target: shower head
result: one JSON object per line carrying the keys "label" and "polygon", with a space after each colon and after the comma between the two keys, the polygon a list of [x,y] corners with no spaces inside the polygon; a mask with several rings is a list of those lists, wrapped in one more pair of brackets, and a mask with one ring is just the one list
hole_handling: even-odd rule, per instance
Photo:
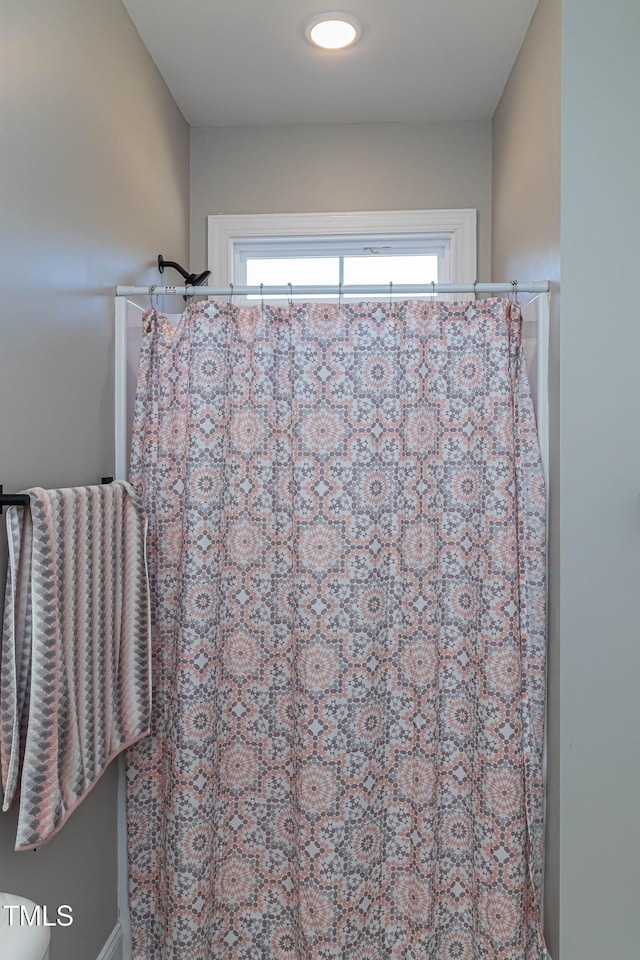
{"label": "shower head", "polygon": [[206,270],[197,275],[191,274],[186,280],[187,285],[199,286],[204,285],[209,276],[211,271]]}
{"label": "shower head", "polygon": [[[211,271],[204,271],[199,274],[188,273],[181,265],[174,261],[165,260],[163,256],[159,254],[158,259],[158,268],[160,273],[164,272],[165,267],[169,266],[178,271],[184,279],[186,286],[199,286],[204,285],[209,276]],[[188,299],[185,295],[184,300]]]}

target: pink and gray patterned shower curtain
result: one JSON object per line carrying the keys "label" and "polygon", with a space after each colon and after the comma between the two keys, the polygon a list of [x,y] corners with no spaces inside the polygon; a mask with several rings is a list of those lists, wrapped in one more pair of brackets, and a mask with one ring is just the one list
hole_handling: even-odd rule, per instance
{"label": "pink and gray patterned shower curtain", "polygon": [[147,313],[139,376],[131,473],[149,511],[154,685],[153,730],[128,756],[128,832],[134,956],[138,960],[537,960],[545,956],[540,923],[543,827],[542,749],[545,681],[545,495],[532,407],[522,351],[520,310],[506,299],[475,303],[309,304],[282,309],[200,303],[187,308],[177,328],[156,312]]}

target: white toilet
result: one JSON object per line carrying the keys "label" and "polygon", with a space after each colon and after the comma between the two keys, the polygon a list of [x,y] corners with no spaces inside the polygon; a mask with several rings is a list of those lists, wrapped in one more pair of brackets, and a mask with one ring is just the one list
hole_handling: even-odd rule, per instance
{"label": "white toilet", "polygon": [[[5,909],[7,905],[16,904],[26,907],[31,917],[35,905],[32,901],[12,894],[0,893],[0,960],[49,960],[50,929],[44,926],[35,926],[19,925],[19,911]],[[9,926],[9,919],[13,914],[13,924]]]}

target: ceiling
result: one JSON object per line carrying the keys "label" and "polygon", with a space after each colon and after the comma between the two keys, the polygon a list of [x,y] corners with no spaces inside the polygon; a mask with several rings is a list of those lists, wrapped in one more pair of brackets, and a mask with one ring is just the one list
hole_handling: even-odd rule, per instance
{"label": "ceiling", "polygon": [[[187,121],[194,127],[261,124],[459,121],[491,118],[537,5],[537,0],[343,0],[265,0],[124,0],[125,7]],[[359,17],[365,27],[359,43],[343,51],[322,51],[307,43],[303,32],[308,18],[336,8]]]}

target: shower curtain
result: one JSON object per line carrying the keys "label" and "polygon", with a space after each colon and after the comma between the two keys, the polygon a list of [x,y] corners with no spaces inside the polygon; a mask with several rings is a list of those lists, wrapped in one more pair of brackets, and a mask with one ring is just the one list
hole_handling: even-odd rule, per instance
{"label": "shower curtain", "polygon": [[130,902],[135,960],[540,960],[545,955],[540,923],[543,831],[542,751],[545,683],[545,490],[521,340],[521,310],[507,299],[477,302],[235,307],[208,302],[188,306],[176,328],[155,310],[145,315],[130,477],[143,495],[149,517],[149,558],[152,595],[154,705],[152,735],[129,751],[127,775]]}

